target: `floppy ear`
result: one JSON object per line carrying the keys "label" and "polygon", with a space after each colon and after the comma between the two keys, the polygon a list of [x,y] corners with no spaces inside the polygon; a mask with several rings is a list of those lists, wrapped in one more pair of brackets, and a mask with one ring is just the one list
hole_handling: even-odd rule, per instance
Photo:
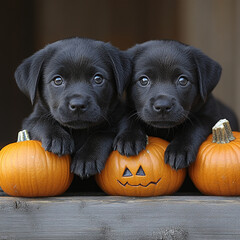
{"label": "floppy ear", "polygon": [[130,81],[132,69],[132,65],[129,57],[124,51],[120,51],[120,50],[112,46],[111,44],[107,43],[105,44],[105,48],[110,59],[111,63],[114,72],[116,83],[118,95],[122,95],[125,88],[126,88]]}
{"label": "floppy ear", "polygon": [[219,81],[221,75],[222,69],[219,63],[218,63],[209,57],[207,56],[199,50],[195,48],[191,47],[191,51],[193,52],[194,58],[196,64],[198,77],[199,83],[199,88],[201,97],[204,102],[206,101],[207,97],[215,87]]}
{"label": "floppy ear", "polygon": [[39,79],[41,78],[42,74],[43,67],[44,61],[49,55],[50,51],[49,47],[45,47],[45,48],[35,53],[35,54],[28,58],[23,61],[18,67],[15,72],[15,76],[16,82],[19,88],[25,95],[29,97],[32,103],[33,104],[34,104],[36,96]]}
{"label": "floppy ear", "polygon": [[142,53],[142,52],[144,48],[144,43],[142,44],[137,44],[131,47],[126,50],[126,54],[129,56],[132,61],[134,61],[135,58],[138,57],[139,54]]}

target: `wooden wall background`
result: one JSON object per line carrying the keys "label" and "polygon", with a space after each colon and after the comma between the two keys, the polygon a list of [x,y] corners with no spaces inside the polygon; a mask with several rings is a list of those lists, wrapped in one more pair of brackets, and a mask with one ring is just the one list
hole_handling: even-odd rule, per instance
{"label": "wooden wall background", "polygon": [[240,121],[240,94],[239,96],[240,88],[240,1],[236,0],[181,0],[179,11],[183,13],[181,19],[181,23],[179,27],[179,36],[180,41],[186,42],[199,48],[211,57],[218,61],[223,66],[222,77],[219,83],[215,89],[214,94],[225,103],[233,108],[237,112]]}
{"label": "wooden wall background", "polygon": [[214,92],[221,99],[235,110],[240,118],[240,110],[239,106],[240,100],[240,35],[239,31],[240,25],[240,2],[236,0],[121,0],[117,1],[109,0],[13,0],[2,2],[0,19],[2,32],[0,40],[1,52],[0,64],[1,68],[0,107],[1,111],[0,126],[0,148],[9,143],[15,141],[17,133],[20,129],[23,118],[29,114],[32,108],[28,100],[17,88],[13,75],[16,68],[21,61],[49,43],[66,37],[77,36],[88,37],[110,42],[121,49],[125,49],[137,43],[152,39],[176,39],[200,48],[211,57],[220,62],[223,67],[223,73],[221,81]]}

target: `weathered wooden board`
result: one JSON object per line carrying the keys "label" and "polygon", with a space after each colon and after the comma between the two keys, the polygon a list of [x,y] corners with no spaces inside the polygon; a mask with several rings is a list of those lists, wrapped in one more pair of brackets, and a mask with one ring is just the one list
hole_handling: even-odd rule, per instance
{"label": "weathered wooden board", "polygon": [[146,198],[99,196],[69,196],[49,198],[40,198],[34,199],[3,196],[0,199],[0,239],[32,239],[74,239],[89,240],[93,239],[102,240],[124,240],[144,240],[177,239],[181,240],[188,239],[225,239],[240,239],[240,197],[228,197],[186,196],[169,196]]}

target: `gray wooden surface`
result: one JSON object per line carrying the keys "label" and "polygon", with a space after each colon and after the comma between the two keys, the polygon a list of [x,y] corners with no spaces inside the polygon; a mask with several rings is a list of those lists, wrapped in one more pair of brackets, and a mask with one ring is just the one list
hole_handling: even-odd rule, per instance
{"label": "gray wooden surface", "polygon": [[175,239],[179,240],[190,239],[240,239],[240,197],[219,197],[197,196],[169,196],[146,198],[99,196],[68,196],[49,198],[38,198],[34,199],[26,198],[17,198],[5,196],[0,196],[0,240],[13,239],[74,239],[89,240],[93,239],[102,240],[149,240],[147,239],[156,240]]}

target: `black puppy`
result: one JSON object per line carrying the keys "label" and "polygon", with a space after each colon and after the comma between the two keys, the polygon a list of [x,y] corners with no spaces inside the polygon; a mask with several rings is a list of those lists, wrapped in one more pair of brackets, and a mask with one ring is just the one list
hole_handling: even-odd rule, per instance
{"label": "black puppy", "polygon": [[115,126],[121,117],[123,109],[119,97],[122,92],[130,74],[130,60],[119,50],[108,43],[89,39],[74,38],[58,41],[48,45],[44,48],[25,60],[16,70],[15,75],[16,81],[20,90],[28,96],[34,105],[34,110],[30,116],[23,121],[23,128],[29,131],[32,139],[40,140],[45,149],[59,155],[72,154],[72,163],[71,170],[76,174],[82,177],[89,176],[101,171],[109,154],[112,150],[112,145],[116,132]]}
{"label": "black puppy", "polygon": [[132,80],[128,90],[129,105],[133,108],[126,117],[121,122],[119,133],[114,142],[115,147],[122,155],[137,155],[146,145],[146,135],[159,137],[171,141],[165,152],[165,162],[170,164],[171,167],[177,169],[186,167],[195,160],[200,145],[206,138],[211,133],[211,129],[217,121],[223,118],[227,118],[234,130],[238,130],[238,124],[234,113],[212,96],[211,92],[217,84],[220,78],[221,72],[221,67],[218,63],[211,59],[196,48],[175,41],[163,40],[150,41],[134,46],[127,51],[131,57],[133,62],[133,67]]}

